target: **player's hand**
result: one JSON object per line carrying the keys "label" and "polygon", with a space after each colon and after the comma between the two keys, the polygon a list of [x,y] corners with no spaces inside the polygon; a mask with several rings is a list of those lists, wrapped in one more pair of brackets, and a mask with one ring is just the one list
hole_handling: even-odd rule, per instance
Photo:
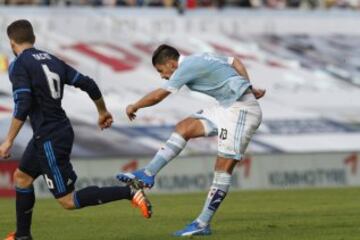
{"label": "player's hand", "polygon": [[261,98],[265,95],[266,91],[267,90],[263,89],[252,88],[252,91],[256,99],[260,99]]}
{"label": "player's hand", "polygon": [[10,157],[11,156],[10,151],[11,148],[13,144],[12,142],[6,140],[6,141],[3,142],[0,146],[0,158],[2,158],[6,159]]}
{"label": "player's hand", "polygon": [[128,105],[126,108],[126,113],[128,117],[131,121],[135,119],[136,118],[136,114],[134,113],[136,113],[138,109],[133,105]]}
{"label": "player's hand", "polygon": [[113,122],[113,118],[111,114],[107,111],[103,112],[99,114],[98,124],[101,129],[101,130],[111,127],[111,126]]}

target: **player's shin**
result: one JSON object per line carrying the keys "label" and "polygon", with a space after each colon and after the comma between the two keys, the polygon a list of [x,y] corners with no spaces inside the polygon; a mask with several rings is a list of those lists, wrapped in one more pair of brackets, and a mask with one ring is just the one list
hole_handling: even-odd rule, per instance
{"label": "player's shin", "polygon": [[35,202],[35,196],[33,186],[32,186],[28,188],[22,188],[16,187],[16,218],[17,222],[16,237],[22,237],[31,236],[31,229],[32,215],[33,209]]}
{"label": "player's shin", "polygon": [[196,221],[200,223],[200,225],[205,226],[209,224],[213,216],[226,196],[227,193],[231,183],[231,176],[229,173],[223,172],[215,172],[214,177],[214,179],[207,198],[202,211],[201,213],[196,220]]}
{"label": "player's shin", "polygon": [[93,206],[123,199],[132,200],[132,193],[130,187],[126,186],[126,187],[117,186],[111,187],[104,187],[90,186],[74,192],[73,195],[74,204],[77,209],[89,206]]}
{"label": "player's shin", "polygon": [[145,168],[145,172],[147,175],[154,176],[166,165],[173,159],[185,148],[187,141],[179,134],[175,132],[174,132],[167,141],[165,145],[158,151],[152,160],[148,164]]}

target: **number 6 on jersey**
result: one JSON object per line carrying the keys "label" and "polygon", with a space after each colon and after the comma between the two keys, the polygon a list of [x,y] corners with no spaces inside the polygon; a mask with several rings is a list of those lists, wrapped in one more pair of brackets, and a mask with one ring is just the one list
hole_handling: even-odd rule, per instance
{"label": "number 6 on jersey", "polygon": [[58,99],[61,98],[61,94],[60,77],[57,73],[51,72],[47,65],[46,64],[42,64],[42,67],[45,74],[48,82],[51,95],[54,99]]}

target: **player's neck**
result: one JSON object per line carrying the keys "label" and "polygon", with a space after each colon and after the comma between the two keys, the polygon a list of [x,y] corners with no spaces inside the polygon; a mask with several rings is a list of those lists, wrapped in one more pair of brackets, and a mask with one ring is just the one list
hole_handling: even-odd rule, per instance
{"label": "player's neck", "polygon": [[33,44],[28,43],[24,43],[22,44],[17,46],[16,52],[18,56],[19,55],[24,51],[30,48],[33,48]]}

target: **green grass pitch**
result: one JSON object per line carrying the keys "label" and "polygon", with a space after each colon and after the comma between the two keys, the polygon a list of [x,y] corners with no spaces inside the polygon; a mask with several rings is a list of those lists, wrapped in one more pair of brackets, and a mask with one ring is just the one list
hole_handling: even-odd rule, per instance
{"label": "green grass pitch", "polygon": [[[251,240],[255,239],[264,240],[337,240],[360,239],[360,188],[340,188],[338,189],[285,190],[267,191],[250,191],[230,192],[215,217],[212,224],[213,235],[209,237],[195,237],[200,239],[237,240]],[[150,239],[158,240],[175,239],[171,233],[182,228],[185,224],[190,222],[200,212],[206,193],[199,194],[177,194],[157,195],[153,194],[149,196],[153,204],[154,215],[150,220],[143,219],[137,209],[131,208],[129,202],[125,200],[116,203],[74,211],[64,211],[53,199],[38,200],[34,209],[33,230],[34,240],[93,240],[97,239],[112,240],[129,239],[133,240]],[[0,240],[10,231],[14,229],[14,199],[2,199],[0,203]]]}

